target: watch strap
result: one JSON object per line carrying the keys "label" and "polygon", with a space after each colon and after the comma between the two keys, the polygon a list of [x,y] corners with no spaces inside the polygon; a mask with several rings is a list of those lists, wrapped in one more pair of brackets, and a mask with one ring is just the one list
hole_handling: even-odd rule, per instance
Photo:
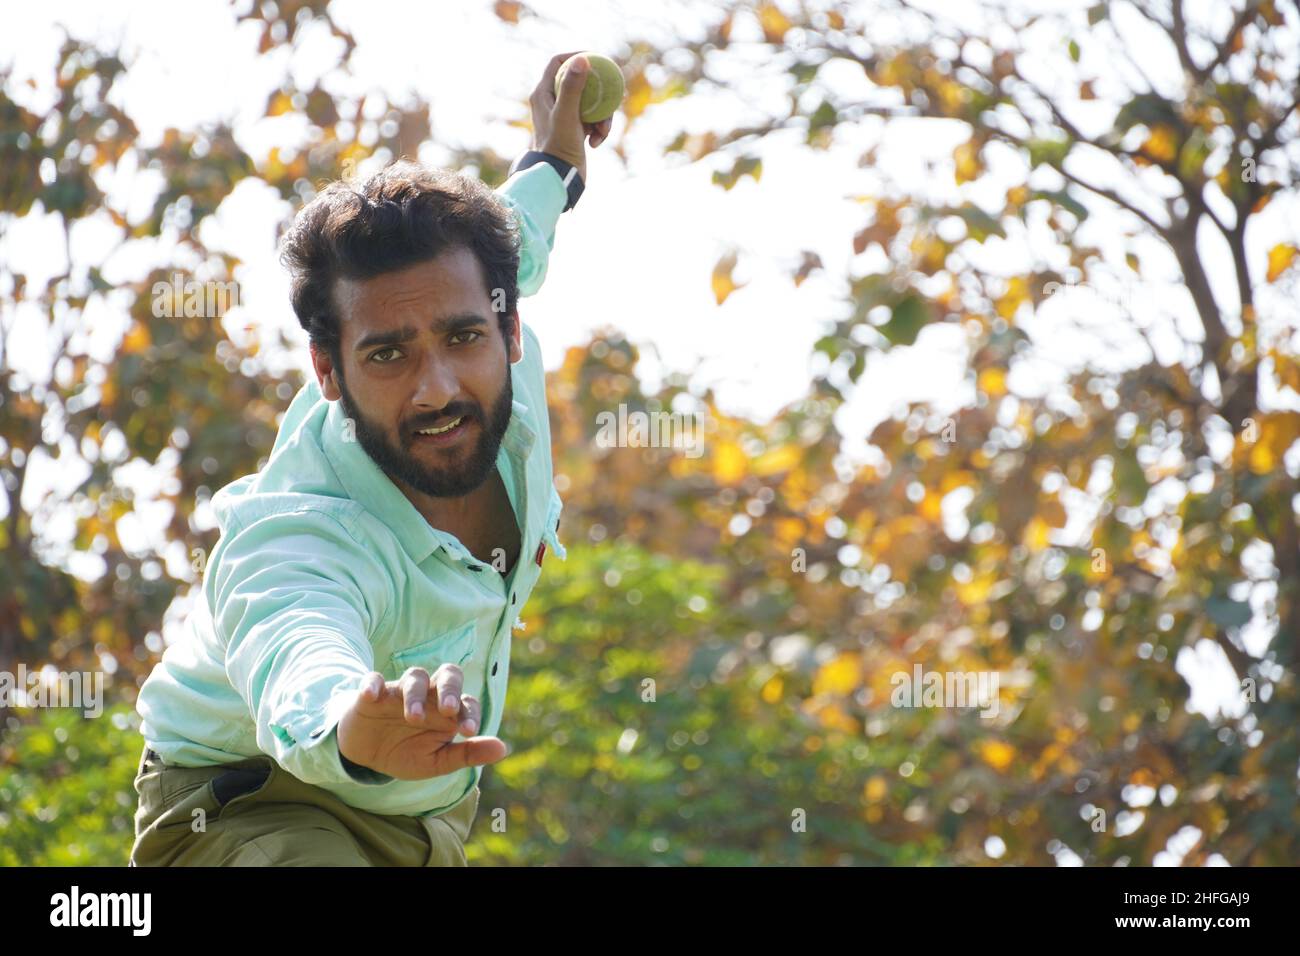
{"label": "watch strap", "polygon": [[584,189],[583,180],[576,166],[550,154],[536,150],[528,150],[513,163],[508,173],[508,177],[522,170],[541,163],[546,163],[552,166],[559,175],[568,195],[568,200],[563,211],[571,210],[576,204]]}

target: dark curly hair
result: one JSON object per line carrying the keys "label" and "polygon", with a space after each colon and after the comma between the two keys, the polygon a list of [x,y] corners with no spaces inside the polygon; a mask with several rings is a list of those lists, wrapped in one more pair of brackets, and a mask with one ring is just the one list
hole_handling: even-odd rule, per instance
{"label": "dark curly hair", "polygon": [[505,308],[497,314],[503,338],[510,338],[518,296],[519,230],[510,206],[479,180],[448,169],[427,167],[407,160],[395,161],[357,187],[346,181],[333,181],[301,209],[280,243],[280,262],[291,272],[291,304],[314,347],[326,351],[341,375],[341,327],[332,292],[336,278],[367,279],[432,259],[451,247],[465,246],[477,257],[486,279],[488,294],[500,288]]}

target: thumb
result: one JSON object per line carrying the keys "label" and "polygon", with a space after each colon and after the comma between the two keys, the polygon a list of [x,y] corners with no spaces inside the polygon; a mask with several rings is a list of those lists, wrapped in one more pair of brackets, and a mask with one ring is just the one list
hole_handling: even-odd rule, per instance
{"label": "thumb", "polygon": [[556,111],[562,116],[576,122],[579,114],[582,92],[589,73],[589,65],[585,57],[579,55],[574,57],[563,79],[557,99]]}
{"label": "thumb", "polygon": [[386,683],[382,674],[372,671],[367,674],[361,683],[359,696],[357,702],[358,706],[363,707],[376,704],[383,699],[386,689]]}

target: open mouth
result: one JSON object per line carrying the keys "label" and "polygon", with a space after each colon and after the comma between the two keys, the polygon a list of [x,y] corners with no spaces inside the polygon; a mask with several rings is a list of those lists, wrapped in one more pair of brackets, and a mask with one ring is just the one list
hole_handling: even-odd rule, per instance
{"label": "open mouth", "polygon": [[441,445],[449,444],[457,440],[467,431],[472,421],[468,415],[462,415],[442,426],[422,429],[415,432],[413,440],[420,443],[427,443]]}

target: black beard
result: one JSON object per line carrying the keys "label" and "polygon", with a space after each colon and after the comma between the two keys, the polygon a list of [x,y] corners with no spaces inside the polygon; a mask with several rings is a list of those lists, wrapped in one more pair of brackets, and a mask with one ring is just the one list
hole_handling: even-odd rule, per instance
{"label": "black beard", "polygon": [[476,420],[483,426],[477,443],[464,463],[441,470],[427,469],[409,452],[414,439],[408,433],[401,436],[403,447],[398,448],[391,444],[385,432],[359,413],[340,372],[338,380],[344,414],[354,422],[356,439],[375,464],[393,480],[402,482],[421,493],[434,497],[463,497],[481,486],[495,466],[501,442],[510,422],[513,400],[510,366],[507,361],[505,383],[492,410],[490,421],[484,425],[480,409],[450,405],[443,413],[451,418],[464,414],[468,420],[461,428]]}

